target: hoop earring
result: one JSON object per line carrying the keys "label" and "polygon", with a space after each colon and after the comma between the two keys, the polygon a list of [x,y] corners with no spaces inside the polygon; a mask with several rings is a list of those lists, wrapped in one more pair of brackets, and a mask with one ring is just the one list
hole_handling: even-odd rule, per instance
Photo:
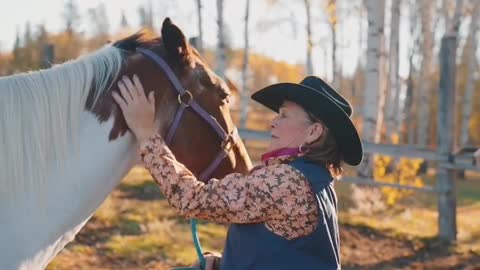
{"label": "hoop earring", "polygon": [[299,146],[298,149],[301,154],[305,154],[307,151],[308,150],[303,148],[305,147],[304,144],[303,144]]}

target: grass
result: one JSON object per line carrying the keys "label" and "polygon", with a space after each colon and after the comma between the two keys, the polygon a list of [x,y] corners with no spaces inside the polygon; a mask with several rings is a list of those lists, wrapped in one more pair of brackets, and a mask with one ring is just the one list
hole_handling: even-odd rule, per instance
{"label": "grass", "polygon": [[[160,194],[156,185],[152,180],[148,172],[141,168],[134,168],[122,181],[118,188],[111,193],[77,237],[76,241],[70,243],[62,253],[48,266],[47,270],[68,269],[101,269],[93,266],[92,258],[101,258],[103,265],[117,266],[123,269],[134,268],[155,262],[162,261],[162,266],[155,265],[150,269],[164,269],[174,266],[187,266],[194,262],[197,258],[191,236],[190,225],[188,221],[178,216],[176,212]],[[212,223],[199,222],[198,229],[201,243],[204,250],[215,251],[221,251],[226,235],[226,226]]]}
{"label": "grass", "polygon": [[[192,241],[189,223],[178,215],[162,196],[146,170],[135,167],[105,201],[74,241],[48,266],[47,270],[80,269],[95,269],[99,270],[122,269],[168,269],[174,266],[188,266],[197,259]],[[436,196],[417,193],[385,211],[368,216],[349,212],[350,184],[339,182],[336,187],[341,203],[340,223],[358,226],[363,226],[386,233],[394,237],[414,239],[428,241],[437,234]],[[480,177],[475,176],[470,179],[457,181],[458,213],[458,245],[452,248],[456,252],[474,252],[480,255]],[[226,226],[205,222],[200,222],[198,229],[202,245],[205,251],[221,251],[226,237]],[[264,148],[265,144],[252,142],[249,146],[259,152]],[[429,175],[425,181],[434,185],[434,175]]]}
{"label": "grass", "polygon": [[[422,193],[416,193],[402,200],[395,205],[380,213],[376,213],[371,216],[353,213],[347,210],[351,206],[348,201],[348,196],[350,193],[350,184],[346,183],[340,183],[336,187],[338,193],[342,200],[347,201],[340,213],[340,219],[344,224],[367,226],[376,230],[387,232],[394,236],[402,235],[411,238],[418,238],[427,239],[434,238],[438,233],[438,225],[437,198],[434,194]],[[471,251],[480,254],[480,176],[477,174],[473,174],[462,180],[455,180],[457,201],[457,243],[455,250],[459,252]],[[431,173],[424,177],[427,185],[435,186],[435,175]]]}

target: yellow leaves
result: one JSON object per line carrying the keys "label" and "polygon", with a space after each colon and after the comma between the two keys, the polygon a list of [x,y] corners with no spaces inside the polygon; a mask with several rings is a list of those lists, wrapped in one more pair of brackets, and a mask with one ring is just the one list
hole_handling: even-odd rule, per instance
{"label": "yellow leaves", "polygon": [[328,1],[325,7],[325,13],[327,14],[329,23],[334,26],[337,24],[336,7],[336,1],[334,0],[330,0],[332,1]]}
{"label": "yellow leaves", "polygon": [[[423,187],[424,183],[422,179],[417,176],[418,172],[423,161],[422,159],[415,159],[401,158],[397,160],[390,156],[375,155],[374,160],[374,167],[373,174],[375,179],[381,182],[393,184],[405,185],[417,187]],[[388,205],[393,205],[399,200],[405,197],[410,196],[415,192],[411,190],[406,190],[390,187],[383,187],[381,190],[385,197]]]}
{"label": "yellow leaves", "polygon": [[[249,58],[249,67],[251,78],[249,87],[252,91],[257,90],[271,83],[282,81],[297,82],[303,78],[303,71],[301,65],[293,65],[283,61],[277,61],[266,56],[254,53],[250,53]],[[229,63],[230,67],[238,70],[242,70],[243,60],[243,50],[233,50],[230,56]]]}
{"label": "yellow leaves", "polygon": [[[470,135],[475,142],[480,142],[480,132],[474,132],[480,130],[480,114],[473,114],[470,121],[469,125]],[[480,92],[479,90],[478,92]]]}
{"label": "yellow leaves", "polygon": [[399,134],[395,133],[391,135],[391,140],[392,144],[399,144],[400,140],[400,138]]}

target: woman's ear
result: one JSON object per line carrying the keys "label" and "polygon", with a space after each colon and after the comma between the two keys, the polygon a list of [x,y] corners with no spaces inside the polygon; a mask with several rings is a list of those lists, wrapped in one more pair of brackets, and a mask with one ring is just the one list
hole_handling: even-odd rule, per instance
{"label": "woman's ear", "polygon": [[324,126],[320,123],[313,123],[308,127],[308,131],[306,141],[309,145],[310,144],[314,142],[320,138],[323,134],[324,130]]}

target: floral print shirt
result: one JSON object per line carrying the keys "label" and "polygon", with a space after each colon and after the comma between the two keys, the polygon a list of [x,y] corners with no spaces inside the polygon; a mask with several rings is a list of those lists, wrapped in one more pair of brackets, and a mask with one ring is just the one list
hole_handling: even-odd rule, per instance
{"label": "floral print shirt", "polygon": [[178,162],[170,150],[166,145],[160,135],[155,135],[141,143],[140,152],[144,165],[148,170],[171,205],[178,210],[180,214],[188,218],[204,219],[224,223],[263,223],[272,232],[287,239],[292,239],[307,235],[313,232],[317,225],[318,209],[315,195],[304,175],[286,163],[294,159],[290,157],[278,157],[267,160],[263,166],[256,168],[246,175],[235,173],[230,174],[221,179],[212,179],[206,184],[198,180],[182,163]]}

